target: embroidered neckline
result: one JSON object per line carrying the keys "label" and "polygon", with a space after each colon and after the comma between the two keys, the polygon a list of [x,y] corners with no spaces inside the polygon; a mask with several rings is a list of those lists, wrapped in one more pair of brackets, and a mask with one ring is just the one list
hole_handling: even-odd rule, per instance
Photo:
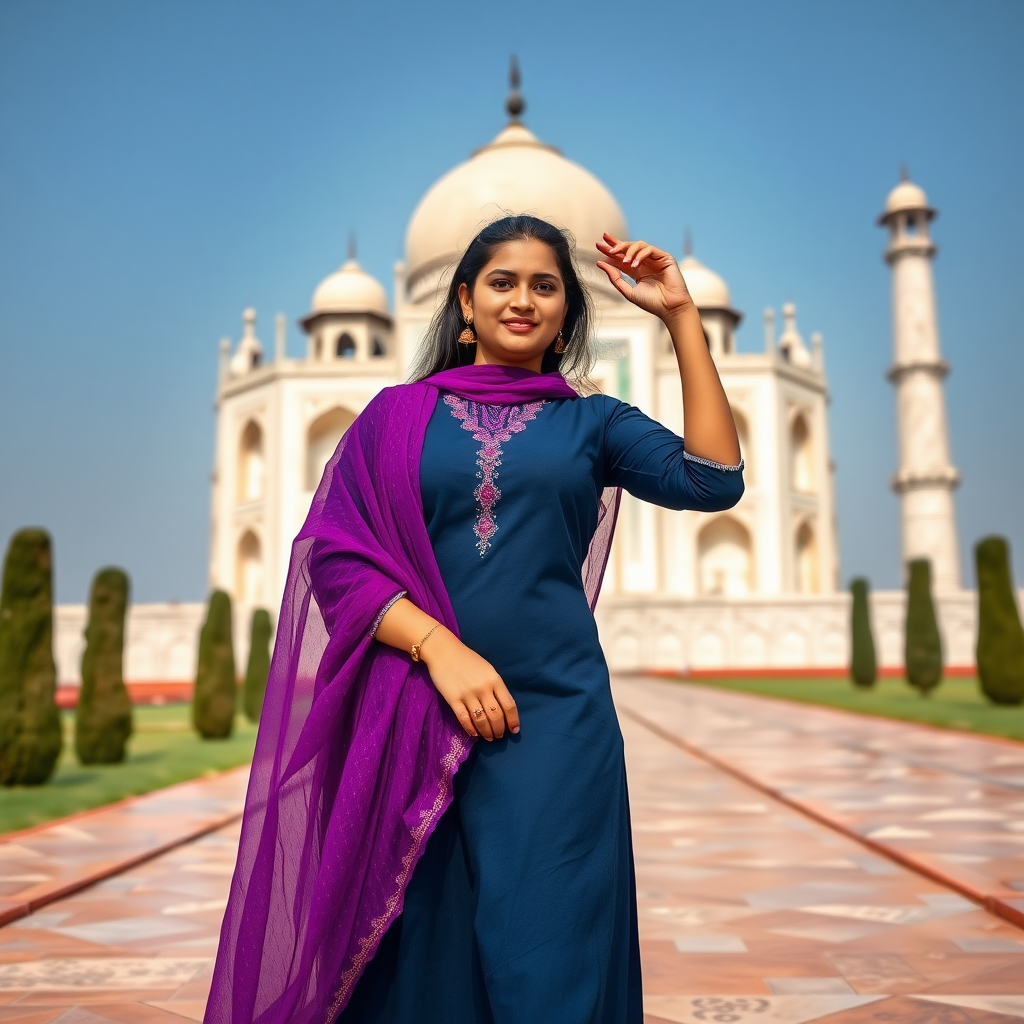
{"label": "embroidered neckline", "polygon": [[503,446],[513,435],[525,429],[526,424],[534,419],[546,402],[542,400],[520,405],[491,406],[467,400],[451,394],[445,394],[444,400],[455,418],[459,420],[463,429],[471,432],[475,440],[482,442],[477,454],[477,478],[481,481],[473,492],[477,505],[477,516],[473,527],[477,540],[476,546],[482,558],[487,551],[498,528],[495,512],[495,508],[501,496],[501,489],[497,486],[498,468],[502,463]]}

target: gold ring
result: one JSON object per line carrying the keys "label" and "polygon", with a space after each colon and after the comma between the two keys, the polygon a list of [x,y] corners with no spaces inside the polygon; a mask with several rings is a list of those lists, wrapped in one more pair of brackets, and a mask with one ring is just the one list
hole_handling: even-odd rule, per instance
{"label": "gold ring", "polygon": [[484,714],[484,710],[481,706],[480,708],[474,709],[472,713],[476,718]]}

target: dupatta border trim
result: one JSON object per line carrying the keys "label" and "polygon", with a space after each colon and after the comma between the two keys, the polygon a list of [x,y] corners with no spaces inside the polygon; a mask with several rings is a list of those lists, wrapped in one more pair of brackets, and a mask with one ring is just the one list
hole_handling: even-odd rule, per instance
{"label": "dupatta border trim", "polygon": [[323,1024],[332,1024],[349,997],[362,972],[375,953],[380,941],[401,910],[409,877],[419,857],[422,845],[433,829],[439,816],[451,801],[454,775],[471,748],[472,740],[467,736],[454,735],[448,752],[441,764],[442,775],[433,805],[421,813],[420,823],[409,834],[410,846],[402,861],[401,871],[395,880],[395,890],[387,902],[384,913],[371,922],[371,930],[359,943],[359,949],[352,957],[350,967],[342,974],[338,990]]}

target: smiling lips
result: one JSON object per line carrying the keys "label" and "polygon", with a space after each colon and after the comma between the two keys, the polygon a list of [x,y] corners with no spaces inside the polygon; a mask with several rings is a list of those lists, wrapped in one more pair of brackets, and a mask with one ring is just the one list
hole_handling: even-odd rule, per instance
{"label": "smiling lips", "polygon": [[502,321],[503,325],[510,331],[514,333],[524,334],[529,332],[538,325],[534,322],[529,320],[516,318]]}

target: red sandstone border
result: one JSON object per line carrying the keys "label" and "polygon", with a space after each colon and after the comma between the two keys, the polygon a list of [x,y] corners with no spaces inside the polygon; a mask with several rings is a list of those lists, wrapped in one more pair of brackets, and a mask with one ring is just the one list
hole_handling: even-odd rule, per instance
{"label": "red sandstone border", "polygon": [[[127,859],[118,861],[105,868],[71,880],[24,903],[15,904],[0,912],[0,927],[5,926],[52,903],[135,867],[232,824],[242,818],[242,812],[230,812],[202,825],[194,827],[166,842]],[[210,779],[247,767],[243,765],[191,780],[187,780],[144,794],[134,795],[21,830],[0,835],[0,845],[19,840],[55,827],[66,825],[103,812],[119,809],[157,794]]]}
{"label": "red sandstone border", "polygon": [[[169,703],[188,703],[192,701],[193,681],[126,682],[126,687],[133,705],[163,705]],[[76,707],[80,689],[79,685],[61,684],[56,689],[56,702],[59,708],[68,710]]]}

